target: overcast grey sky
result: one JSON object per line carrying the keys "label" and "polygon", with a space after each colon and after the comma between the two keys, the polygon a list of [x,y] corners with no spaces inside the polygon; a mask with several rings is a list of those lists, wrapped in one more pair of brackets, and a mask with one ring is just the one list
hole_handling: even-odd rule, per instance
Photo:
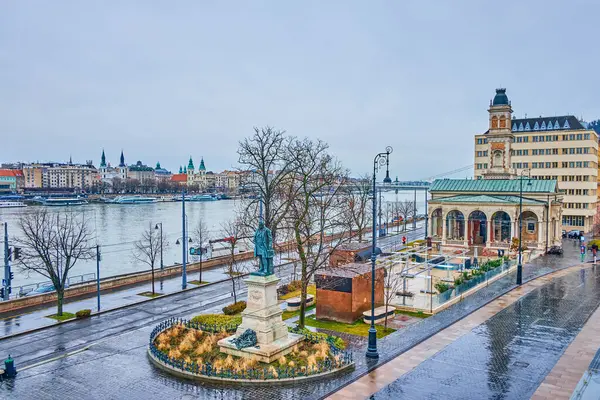
{"label": "overcast grey sky", "polygon": [[600,117],[599,1],[512,1],[347,1],[47,1],[7,0],[0,2],[0,161],[68,160],[70,153],[77,163],[91,158],[97,166],[103,147],[110,162],[115,163],[122,148],[129,164],[139,159],[152,166],[158,159],[164,167],[175,170],[192,155],[197,165],[203,155],[208,169],[218,171],[236,165],[237,140],[251,134],[253,126],[270,125],[287,130],[290,134],[323,139],[329,143],[332,151],[356,174],[370,170],[374,154],[391,144],[395,149],[390,165],[392,176],[417,179],[473,164],[473,135],[487,129],[487,107],[496,87],[506,87],[516,116],[558,115],[570,113],[588,120]]}

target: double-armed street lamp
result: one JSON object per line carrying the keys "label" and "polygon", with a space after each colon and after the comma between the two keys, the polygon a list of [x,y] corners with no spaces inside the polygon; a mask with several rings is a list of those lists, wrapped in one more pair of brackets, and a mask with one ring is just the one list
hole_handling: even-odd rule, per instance
{"label": "double-armed street lamp", "polygon": [[376,228],[377,205],[376,184],[376,174],[378,170],[378,167],[386,165],[386,176],[382,182],[388,184],[392,182],[389,176],[389,157],[393,150],[392,146],[387,146],[385,152],[377,154],[374,159],[374,163],[372,183],[373,185],[372,199],[373,203],[372,218],[372,231],[371,272],[371,323],[368,338],[368,346],[366,354],[367,357],[375,359],[379,357],[377,346],[377,333],[374,322],[375,318],[375,285],[376,247],[377,235]]}
{"label": "double-armed street lamp", "polygon": [[530,170],[526,169],[519,174],[520,185],[519,208],[519,218],[518,253],[517,276],[516,284],[521,286],[522,282],[522,216],[523,212],[522,208],[523,198],[523,179],[525,174],[527,174],[528,178],[527,186],[531,186],[531,180],[529,174]]}

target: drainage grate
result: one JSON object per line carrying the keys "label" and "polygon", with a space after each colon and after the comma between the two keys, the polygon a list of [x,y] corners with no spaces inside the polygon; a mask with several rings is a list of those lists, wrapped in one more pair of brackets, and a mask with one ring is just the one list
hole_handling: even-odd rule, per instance
{"label": "drainage grate", "polygon": [[590,364],[588,369],[591,371],[595,371],[596,372],[600,371],[600,348],[596,353],[593,359]]}
{"label": "drainage grate", "polygon": [[517,361],[513,363],[514,366],[524,368],[528,367],[530,364],[526,362],[518,361]]}

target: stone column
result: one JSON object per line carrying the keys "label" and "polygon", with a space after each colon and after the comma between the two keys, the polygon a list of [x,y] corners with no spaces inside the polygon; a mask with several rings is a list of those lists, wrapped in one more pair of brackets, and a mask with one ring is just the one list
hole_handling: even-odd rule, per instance
{"label": "stone column", "polygon": [[538,221],[537,223],[538,227],[538,239],[537,237],[538,248],[543,248],[543,243],[545,239],[543,235],[543,228],[544,223],[542,221]]}
{"label": "stone column", "polygon": [[444,245],[446,244],[447,234],[447,215],[444,215],[443,213],[442,220],[442,245]]}
{"label": "stone column", "polygon": [[492,230],[491,229],[492,225],[492,221],[487,221],[486,224],[486,246],[484,247],[490,247],[492,239],[491,234]]}

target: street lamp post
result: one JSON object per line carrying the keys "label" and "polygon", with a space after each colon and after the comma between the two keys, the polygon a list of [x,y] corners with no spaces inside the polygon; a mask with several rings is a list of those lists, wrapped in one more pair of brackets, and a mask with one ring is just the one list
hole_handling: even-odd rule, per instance
{"label": "street lamp post", "polygon": [[376,180],[376,174],[379,166],[386,165],[386,178],[384,179],[384,183],[391,183],[391,179],[389,177],[389,156],[393,150],[391,146],[387,146],[385,152],[377,154],[374,159],[373,178],[372,184],[373,184],[372,200],[373,204],[372,215],[373,218],[372,223],[371,276],[371,323],[368,336],[368,346],[366,354],[367,358],[377,359],[379,356],[377,348],[377,332],[374,325],[375,293],[375,277],[376,255],[376,246],[377,236],[376,231],[377,203]]}
{"label": "street lamp post", "polygon": [[185,290],[187,286],[186,261],[186,250],[187,246],[186,237],[186,225],[185,202],[185,190],[182,190],[182,235],[183,239],[182,242],[182,289]]}
{"label": "street lamp post", "polygon": [[156,230],[160,229],[160,268],[162,270],[164,269],[163,256],[163,224],[164,223],[160,222],[156,224],[155,229]]}
{"label": "street lamp post", "polygon": [[[516,282],[517,286],[522,284],[522,216],[523,210],[522,212],[523,194],[523,177],[525,172],[530,172],[527,170],[523,170],[520,174],[520,185],[519,208],[519,232],[518,239],[519,243],[518,250],[517,278]],[[528,181],[528,185],[532,185],[530,181]]]}

